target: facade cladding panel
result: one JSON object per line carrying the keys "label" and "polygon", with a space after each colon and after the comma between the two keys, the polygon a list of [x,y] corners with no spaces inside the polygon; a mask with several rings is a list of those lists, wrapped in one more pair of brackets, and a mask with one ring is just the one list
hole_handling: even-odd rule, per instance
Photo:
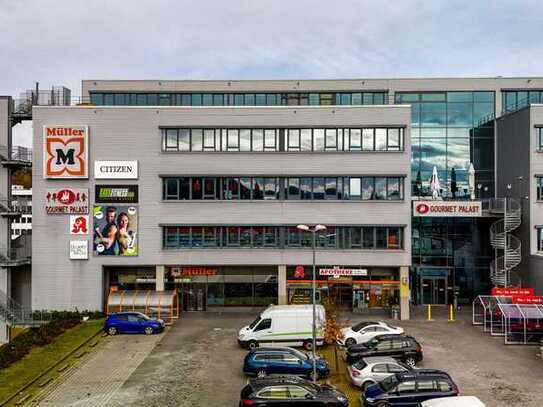
{"label": "facade cladding panel", "polygon": [[[295,176],[390,175],[405,176],[405,186],[410,184],[410,151],[409,134],[410,110],[408,106],[370,106],[364,107],[229,108],[196,108],[88,107],[56,108],[38,107],[34,109],[34,147],[33,188],[35,207],[33,215],[33,309],[101,309],[103,305],[104,280],[103,266],[139,267],[161,265],[215,265],[220,266],[311,265],[311,251],[306,249],[217,249],[163,250],[163,225],[295,225],[301,223],[343,226],[356,225],[382,225],[403,226],[405,236],[410,236],[410,189],[405,187],[405,199],[401,201],[330,201],[326,202],[262,201],[190,201],[178,202],[162,201],[162,176],[216,176],[271,175],[279,177]],[[69,215],[47,215],[43,207],[47,188],[88,188],[94,203],[94,184],[113,183],[94,179],[93,164],[95,160],[139,160],[139,177],[138,181],[118,180],[119,184],[139,184],[139,255],[135,257],[109,257],[93,255],[91,236],[89,236],[89,260],[70,260],[68,254],[69,240],[79,240],[69,234]],[[162,127],[261,128],[316,127],[405,127],[404,152],[223,152],[162,152]],[[89,180],[51,180],[43,178],[42,131],[44,125],[89,126]],[[403,250],[320,250],[317,255],[319,264],[397,267],[411,265],[411,241],[406,238]]]}

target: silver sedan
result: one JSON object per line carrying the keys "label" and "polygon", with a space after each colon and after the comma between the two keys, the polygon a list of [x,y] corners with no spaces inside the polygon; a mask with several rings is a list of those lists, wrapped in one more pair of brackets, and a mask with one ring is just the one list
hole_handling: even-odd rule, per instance
{"label": "silver sedan", "polygon": [[379,382],[392,374],[404,372],[411,370],[410,367],[390,357],[367,357],[360,360],[347,368],[351,381],[356,386],[362,388],[363,392],[369,386]]}

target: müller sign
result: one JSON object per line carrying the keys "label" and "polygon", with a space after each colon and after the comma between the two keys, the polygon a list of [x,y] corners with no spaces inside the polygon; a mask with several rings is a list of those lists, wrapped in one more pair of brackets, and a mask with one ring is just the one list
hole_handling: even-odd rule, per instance
{"label": "m\u00fcller sign", "polygon": [[479,201],[413,201],[413,216],[418,217],[482,217],[482,203]]}

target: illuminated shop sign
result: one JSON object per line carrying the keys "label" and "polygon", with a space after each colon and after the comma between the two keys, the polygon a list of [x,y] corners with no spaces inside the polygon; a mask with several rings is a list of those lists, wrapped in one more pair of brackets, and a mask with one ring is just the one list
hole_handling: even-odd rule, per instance
{"label": "illuminated shop sign", "polygon": [[420,217],[482,217],[482,203],[479,201],[413,201],[413,216]]}
{"label": "illuminated shop sign", "polygon": [[368,274],[367,269],[342,268],[338,267],[332,268],[323,268],[319,269],[319,274],[322,276],[367,276]]}
{"label": "illuminated shop sign", "polygon": [[138,185],[95,185],[95,203],[138,203]]}
{"label": "illuminated shop sign", "polygon": [[534,288],[504,288],[494,287],[491,291],[491,295],[494,296],[514,296],[518,297],[523,296],[534,296],[535,292]]}
{"label": "illuminated shop sign", "polygon": [[43,158],[44,178],[88,178],[88,126],[43,126]]}
{"label": "illuminated shop sign", "polygon": [[170,275],[173,277],[181,277],[202,276],[215,276],[218,272],[217,268],[201,267],[171,267],[170,270]]}

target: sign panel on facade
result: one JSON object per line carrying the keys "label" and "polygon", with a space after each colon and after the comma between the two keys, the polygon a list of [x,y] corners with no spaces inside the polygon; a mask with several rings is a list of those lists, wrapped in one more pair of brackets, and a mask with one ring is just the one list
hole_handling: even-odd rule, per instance
{"label": "sign panel on facade", "polygon": [[138,179],[138,161],[94,161],[94,179]]}
{"label": "sign panel on facade", "polygon": [[418,217],[482,217],[482,203],[479,201],[413,201],[413,216]]}
{"label": "sign panel on facade", "polygon": [[70,259],[75,260],[84,260],[88,259],[88,240],[70,240],[69,253]]}
{"label": "sign panel on facade", "polygon": [[319,269],[319,274],[322,276],[367,276],[367,269],[361,269],[345,268],[335,267],[333,268],[323,268]]}
{"label": "sign panel on facade", "polygon": [[50,188],[46,190],[45,203],[46,214],[89,214],[88,191],[90,190],[83,188]]}
{"label": "sign panel on facade", "polygon": [[512,303],[515,304],[543,304],[543,297],[541,296],[525,295],[527,296],[512,296]]}
{"label": "sign panel on facade", "polygon": [[89,215],[70,215],[70,234],[75,235],[87,235],[89,232]]}
{"label": "sign panel on facade", "polygon": [[98,203],[132,203],[130,204],[138,203],[138,185],[95,185],[95,202]]}
{"label": "sign panel on facade", "polygon": [[133,206],[117,205],[95,205],[93,211],[94,233],[93,250],[96,255],[105,256],[138,256],[138,223],[137,208]]}
{"label": "sign panel on facade", "polygon": [[43,164],[44,178],[62,178],[66,179],[75,178],[88,178],[88,126],[43,126]]}
{"label": "sign panel on facade", "polygon": [[182,277],[203,276],[215,276],[218,272],[217,268],[209,267],[170,267],[170,275],[173,277]]}

